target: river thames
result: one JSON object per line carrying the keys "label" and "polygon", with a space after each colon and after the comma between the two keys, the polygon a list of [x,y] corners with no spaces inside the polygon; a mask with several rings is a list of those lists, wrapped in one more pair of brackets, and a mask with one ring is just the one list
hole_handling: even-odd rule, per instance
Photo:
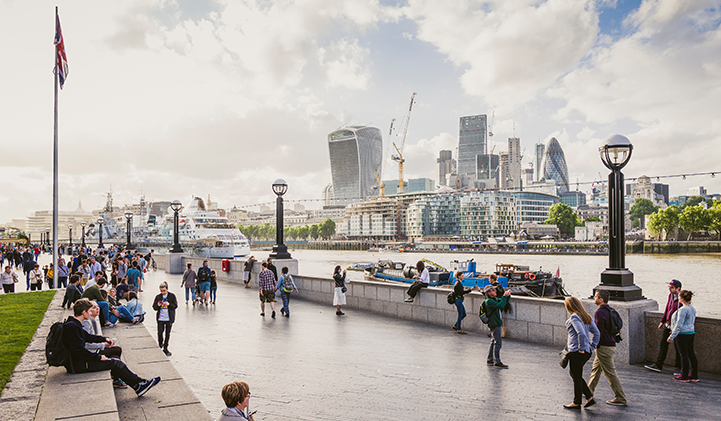
{"label": "river thames", "polygon": [[[415,264],[418,260],[425,258],[449,268],[452,260],[460,261],[474,259],[478,271],[493,272],[497,263],[515,264],[529,266],[533,271],[541,268],[546,271],[554,272],[558,269],[568,292],[577,297],[586,298],[591,296],[593,288],[600,283],[600,274],[608,265],[608,256],[523,254],[433,253],[410,253],[346,251],[290,250],[292,257],[299,260],[299,273],[308,276],[331,277],[335,265],[340,265],[344,268],[355,262],[376,262],[381,259],[387,259]],[[695,293],[692,303],[700,315],[721,317],[721,306],[714,300],[721,295],[715,289],[719,282],[721,271],[721,254],[672,254],[656,255],[628,254],[626,258],[626,266],[634,275],[634,282],[641,288],[645,297],[656,300],[660,306],[665,305],[668,294],[668,282],[673,279],[681,281],[684,289],[689,289]],[[362,272],[348,271],[350,278],[358,280],[363,278]],[[268,252],[254,251],[253,255],[258,259],[267,256]]]}

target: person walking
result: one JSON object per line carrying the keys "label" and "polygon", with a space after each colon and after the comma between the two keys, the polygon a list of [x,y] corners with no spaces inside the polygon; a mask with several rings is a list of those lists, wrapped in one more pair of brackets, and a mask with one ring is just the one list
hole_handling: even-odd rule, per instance
{"label": "person walking", "polygon": [[178,305],[176,296],[172,293],[168,291],[168,283],[162,282],[159,286],[160,293],[153,299],[153,308],[156,312],[157,330],[158,345],[168,357],[172,355],[168,348],[170,334],[175,318],[175,312]]}
{"label": "person walking", "polygon": [[409,288],[407,292],[408,297],[403,301],[407,302],[412,303],[415,297],[421,288],[426,288],[429,286],[430,278],[429,272],[425,265],[423,261],[417,261],[416,268],[419,274],[413,278],[416,280],[413,283]]}
{"label": "person walking", "polygon": [[299,292],[291,276],[287,267],[283,267],[281,271],[282,274],[278,283],[275,290],[280,290],[281,296],[283,302],[283,306],[280,312],[286,317],[290,316],[289,308],[289,304],[290,296],[294,290],[297,295]]}
{"label": "person walking", "polygon": [[260,315],[265,317],[265,302],[269,303],[272,311],[272,318],[276,318],[275,307],[275,292],[276,280],[272,272],[268,267],[265,261],[262,265],[263,269],[259,275],[259,295],[261,311]]}
{"label": "person walking", "polygon": [[454,301],[458,314],[457,322],[451,327],[459,334],[466,334],[466,332],[461,329],[461,322],[467,316],[464,304],[464,295],[474,290],[480,290],[477,285],[471,288],[465,289],[462,283],[463,277],[463,272],[457,270],[456,275],[456,282],[454,285],[454,289],[452,293],[454,297]]}
{"label": "person walking", "polygon": [[4,271],[0,275],[0,281],[2,284],[5,295],[6,294],[15,292],[15,285],[18,281],[18,277],[16,273],[12,271],[11,265],[6,265]]}
{"label": "person walking", "polygon": [[598,345],[600,338],[599,330],[593,322],[591,316],[586,312],[581,303],[576,297],[568,297],[565,301],[565,307],[567,311],[571,315],[566,321],[566,327],[568,332],[567,347],[570,370],[570,376],[572,377],[574,386],[574,398],[572,404],[563,404],[564,408],[571,409],[581,409],[582,395],[585,395],[587,400],[584,407],[590,407],[596,403],[590,390],[586,382],[583,378],[583,368],[586,362],[590,359],[591,353]]}
{"label": "person walking", "polygon": [[487,365],[492,365],[497,368],[507,369],[508,365],[504,364],[501,360],[500,355],[500,350],[502,347],[502,330],[503,322],[501,310],[504,308],[510,299],[510,290],[505,291],[502,297],[498,298],[496,286],[488,285],[484,289],[484,293],[487,298],[484,303],[489,320],[487,325],[491,331],[492,339],[489,346],[489,350],[487,358]]}
{"label": "person walking", "polygon": [[244,267],[244,279],[243,277],[245,288],[250,288],[250,284],[253,266],[256,261],[256,260],[253,255],[245,262]]}
{"label": "person walking", "polygon": [[200,302],[204,303],[207,307],[209,299],[210,281],[211,270],[208,266],[208,261],[204,259],[202,266],[198,269],[197,274],[197,280],[200,297],[199,303]]}
{"label": "person walking", "polygon": [[69,275],[70,277],[69,269],[66,264],[65,259],[61,258],[58,261],[58,283],[57,287],[58,289],[62,286],[63,288],[67,288],[67,283]]}
{"label": "person walking", "polygon": [[211,304],[215,304],[215,303],[217,296],[217,275],[215,271],[216,270],[211,270],[210,279],[210,300]]}
{"label": "person walking", "polygon": [[36,291],[41,291],[44,278],[44,276],[40,269],[39,265],[36,263],[34,263],[33,267],[29,274],[30,290],[33,291],[38,290]]}
{"label": "person walking", "polygon": [[345,314],[345,313],[341,311],[341,306],[346,304],[345,288],[346,276],[346,270],[343,270],[341,276],[341,266],[339,265],[335,267],[333,277],[335,284],[333,303],[336,307],[336,314],[341,316]]}
{"label": "person walking", "polygon": [[686,289],[679,292],[679,300],[682,306],[672,317],[671,324],[672,331],[667,341],[669,343],[676,341],[676,347],[680,354],[681,358],[681,374],[678,376],[674,376],[674,380],[685,382],[698,382],[698,363],[694,348],[696,309],[690,304],[694,293]]}
{"label": "person walking", "polygon": [[193,305],[195,305],[196,295],[195,289],[196,285],[197,274],[192,268],[192,263],[187,263],[187,268],[183,275],[182,280],[180,286],[181,288],[185,287],[185,297],[186,299],[185,304],[188,305],[189,296],[192,294]]}
{"label": "person walking", "polygon": [[611,324],[612,310],[608,303],[611,293],[607,290],[598,290],[594,296],[594,303],[599,307],[594,315],[594,321],[600,333],[600,337],[588,384],[588,388],[593,396],[595,389],[600,379],[601,373],[605,375],[615,396],[613,400],[607,400],[606,403],[610,405],[623,406],[627,406],[627,399],[616,371],[613,358],[616,348],[617,338],[611,334],[612,322]]}
{"label": "person walking", "polygon": [[[669,289],[669,294],[663,315],[658,327],[661,332],[661,336],[657,358],[655,364],[644,365],[645,369],[661,373],[666,359],[669,345],[668,339],[671,333],[671,320],[673,315],[678,310],[680,305],[679,296],[682,287],[682,283],[675,279],[668,283]],[[677,346],[675,346],[675,365],[674,376],[678,377],[681,373],[681,360],[679,351]]]}

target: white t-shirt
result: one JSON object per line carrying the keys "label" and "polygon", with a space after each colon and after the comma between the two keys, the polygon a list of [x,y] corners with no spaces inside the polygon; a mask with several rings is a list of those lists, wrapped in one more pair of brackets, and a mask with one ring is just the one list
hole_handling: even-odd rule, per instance
{"label": "white t-shirt", "polygon": [[430,280],[430,276],[427,267],[426,269],[425,267],[420,276],[420,282],[427,284],[429,284]]}
{"label": "white t-shirt", "polygon": [[[158,321],[170,321],[168,308],[164,307],[160,307]],[[162,296],[162,301],[167,301],[167,294]]]}

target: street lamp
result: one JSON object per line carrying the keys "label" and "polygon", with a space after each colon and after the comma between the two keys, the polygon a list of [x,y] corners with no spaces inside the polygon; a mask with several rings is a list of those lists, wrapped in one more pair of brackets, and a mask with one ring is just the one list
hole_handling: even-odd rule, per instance
{"label": "street lamp", "polygon": [[72,232],[73,226],[72,224],[68,224],[69,234],[69,247],[73,248],[72,247],[73,245],[72,242]]}
{"label": "street lamp", "polygon": [[125,211],[124,215],[126,219],[126,249],[131,249],[131,222],[133,215],[133,214],[130,210],[126,210],[128,211]]}
{"label": "street lamp", "polygon": [[85,242],[85,228],[87,224],[84,220],[82,223],[81,221],[82,233],[82,246],[84,249],[86,245]]}
{"label": "street lamp", "polygon": [[625,223],[624,200],[624,177],[620,170],[629,162],[633,148],[631,143],[627,137],[617,134],[608,138],[603,146],[599,148],[601,159],[605,166],[611,170],[608,178],[609,188],[608,206],[609,214],[609,267],[601,273],[601,284],[594,288],[594,295],[597,290],[608,290],[610,294],[610,300],[629,301],[643,299],[641,288],[635,285],[633,273],[625,267]]}
{"label": "street lamp", "polygon": [[97,222],[99,227],[98,231],[99,239],[98,248],[102,249],[103,248],[102,235],[102,226],[104,222],[104,218],[102,217],[98,217]]}
{"label": "street lamp", "polygon": [[46,233],[45,238],[47,247],[48,246],[50,246],[50,229],[46,229],[45,231]]}
{"label": "street lamp", "polygon": [[183,251],[180,245],[179,240],[179,213],[183,208],[182,203],[178,200],[174,200],[170,206],[174,213],[174,242],[173,246],[170,251],[172,253],[182,253]]}
{"label": "street lamp", "polygon": [[287,248],[283,243],[283,201],[282,196],[287,192],[288,186],[286,182],[282,179],[277,179],[272,185],[273,192],[277,195],[276,206],[276,244],[273,248],[273,252],[268,256],[277,259],[290,259],[291,255],[288,253]]}

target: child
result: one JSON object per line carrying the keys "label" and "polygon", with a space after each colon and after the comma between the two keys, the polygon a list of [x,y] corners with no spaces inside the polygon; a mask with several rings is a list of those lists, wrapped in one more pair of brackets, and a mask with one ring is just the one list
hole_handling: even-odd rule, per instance
{"label": "child", "polygon": [[211,270],[210,279],[210,300],[211,304],[215,304],[215,301],[217,297],[217,276],[215,270]]}

